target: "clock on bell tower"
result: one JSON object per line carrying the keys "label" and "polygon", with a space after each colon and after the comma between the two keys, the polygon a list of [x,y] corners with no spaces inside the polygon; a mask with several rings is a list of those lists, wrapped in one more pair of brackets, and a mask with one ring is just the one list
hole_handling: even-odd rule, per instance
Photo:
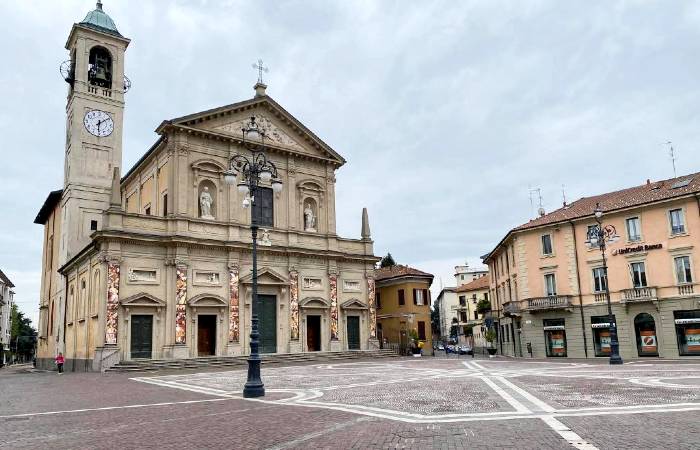
{"label": "clock on bell tower", "polygon": [[124,55],[130,40],[120,34],[111,18],[104,11],[100,0],[94,10],[89,12],[82,22],[74,24],[65,46],[71,58],[61,65],[61,73],[69,85],[66,109],[66,138],[60,256],[63,263],[82,250],[90,241],[90,235],[101,228],[102,214],[109,206],[114,172],[122,165],[122,142],[124,95],[131,84],[124,74]]}

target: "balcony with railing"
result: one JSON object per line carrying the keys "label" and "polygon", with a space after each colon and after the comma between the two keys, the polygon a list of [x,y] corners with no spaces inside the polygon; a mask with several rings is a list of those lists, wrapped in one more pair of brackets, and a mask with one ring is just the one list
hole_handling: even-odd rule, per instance
{"label": "balcony with railing", "polygon": [[516,315],[520,313],[520,302],[514,301],[511,301],[503,303],[503,311],[504,315],[508,316],[509,315]]}
{"label": "balcony with railing", "polygon": [[594,299],[595,303],[607,302],[607,297],[605,292],[599,292],[594,294]]}
{"label": "balcony with railing", "polygon": [[638,288],[624,289],[621,292],[621,301],[624,303],[628,303],[645,302],[654,301],[658,300],[657,294],[656,287],[636,287]]}
{"label": "balcony with railing", "polygon": [[686,295],[690,295],[694,294],[694,288],[693,284],[684,284],[678,286],[678,295],[681,296]]}
{"label": "balcony with railing", "polygon": [[571,295],[555,295],[551,296],[530,298],[525,300],[526,304],[527,310],[532,312],[536,311],[551,310],[572,308],[573,304]]}

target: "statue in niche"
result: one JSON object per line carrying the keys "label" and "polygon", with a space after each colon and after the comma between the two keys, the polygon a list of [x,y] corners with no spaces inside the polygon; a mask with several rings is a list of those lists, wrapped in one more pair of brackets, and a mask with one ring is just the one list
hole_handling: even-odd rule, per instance
{"label": "statue in niche", "polygon": [[312,209],[310,203],[306,203],[304,211],[304,230],[314,232],[316,231],[315,224],[316,226],[316,218]]}
{"label": "statue in niche", "polygon": [[261,229],[261,237],[259,243],[262,246],[270,246],[272,245],[268,229]]}
{"label": "statue in niche", "polygon": [[208,190],[208,186],[207,188],[206,185],[200,195],[200,200],[201,218],[208,219],[214,219],[214,217],[211,213],[211,208],[213,203],[213,199],[211,195]]}

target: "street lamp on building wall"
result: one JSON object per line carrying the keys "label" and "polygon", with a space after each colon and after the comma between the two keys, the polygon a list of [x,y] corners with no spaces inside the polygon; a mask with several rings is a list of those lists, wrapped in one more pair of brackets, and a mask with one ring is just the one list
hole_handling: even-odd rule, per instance
{"label": "street lamp on building wall", "polygon": [[224,179],[227,184],[232,185],[236,184],[238,190],[244,197],[242,204],[244,208],[251,207],[252,261],[252,314],[250,340],[250,354],[248,360],[248,369],[247,380],[244,387],[243,396],[247,398],[265,396],[264,385],[260,376],[260,367],[258,319],[257,270],[257,233],[259,225],[259,216],[260,208],[255,208],[256,194],[261,183],[270,184],[274,192],[280,192],[283,184],[279,178],[276,166],[265,156],[265,133],[255,121],[255,117],[251,117],[250,121],[242,128],[243,140],[243,146],[252,153],[248,156],[236,153],[229,161],[229,168],[224,174]]}
{"label": "street lamp on building wall", "polygon": [[598,202],[593,212],[597,224],[590,227],[587,234],[588,242],[591,247],[598,247],[601,251],[603,263],[604,281],[605,293],[607,302],[611,352],[610,355],[610,364],[622,364],[623,360],[619,354],[619,343],[617,333],[616,322],[612,313],[609,285],[607,263],[605,252],[606,248],[606,244],[616,242],[619,238],[613,225],[603,225],[601,220],[603,215],[603,212]]}

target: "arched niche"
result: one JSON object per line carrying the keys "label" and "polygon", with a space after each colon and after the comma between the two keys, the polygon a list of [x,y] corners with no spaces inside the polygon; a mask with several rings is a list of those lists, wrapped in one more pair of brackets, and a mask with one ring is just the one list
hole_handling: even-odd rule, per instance
{"label": "arched niche", "polygon": [[104,47],[98,45],[91,48],[89,53],[88,76],[88,80],[91,85],[99,86],[104,88],[111,89],[112,85],[113,71],[113,59],[111,53]]}
{"label": "arched niche", "polygon": [[[325,232],[324,221],[324,202],[325,192],[321,185],[312,180],[301,180],[297,185],[297,197],[299,201],[298,209],[299,227],[302,230],[312,232]],[[309,217],[308,212],[311,211],[313,218],[313,226],[309,227],[307,223]]]}
{"label": "arched niche", "polygon": [[197,193],[197,199],[198,217],[205,219],[214,220],[217,214],[217,185],[211,180],[205,179],[199,182]]}

